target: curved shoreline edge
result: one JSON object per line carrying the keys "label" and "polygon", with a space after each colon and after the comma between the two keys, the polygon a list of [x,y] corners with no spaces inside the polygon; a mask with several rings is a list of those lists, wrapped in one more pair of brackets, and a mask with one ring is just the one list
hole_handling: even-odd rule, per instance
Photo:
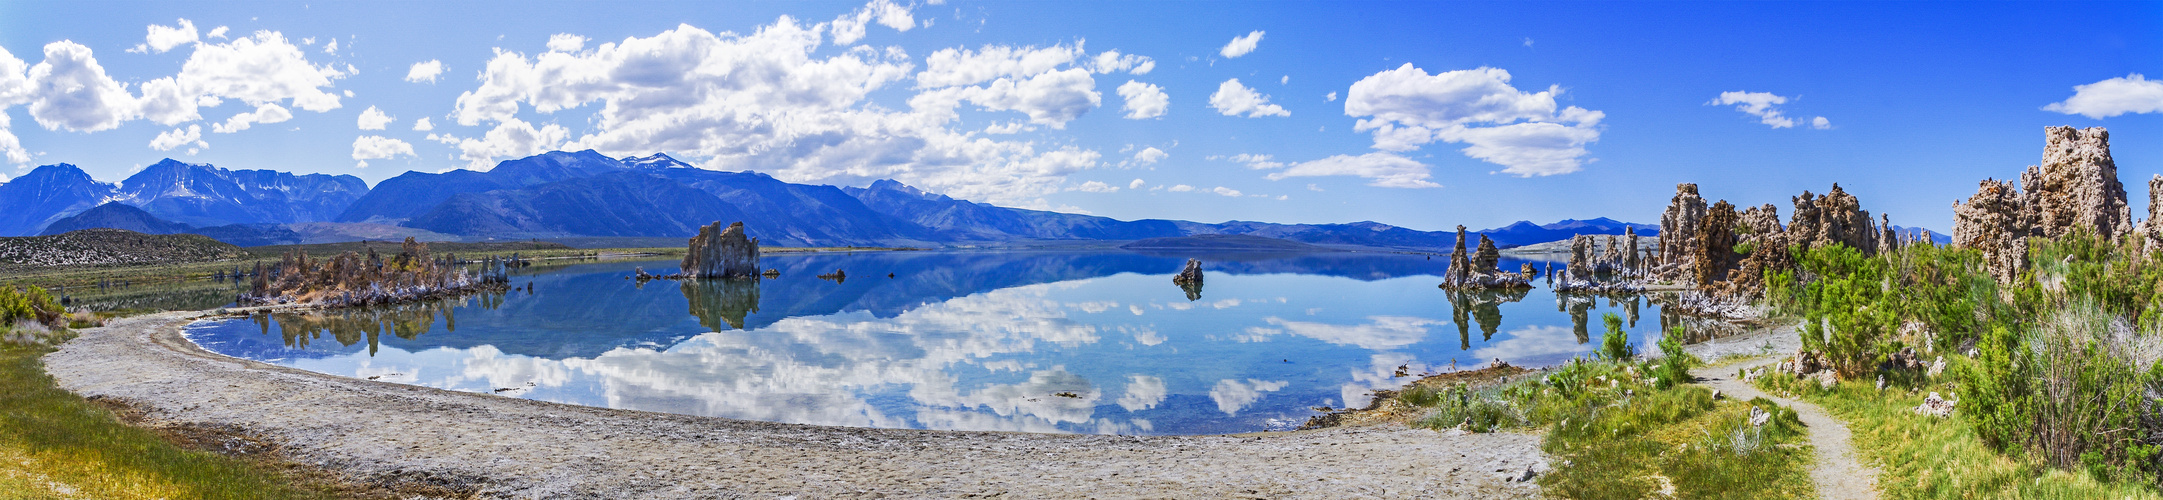
{"label": "curved shoreline edge", "polygon": [[944,497],[1014,495],[1023,498],[1130,497],[1260,497],[1521,498],[1539,495],[1536,484],[1510,481],[1528,469],[1544,474],[1549,468],[1536,435],[1513,433],[1455,435],[1393,426],[1342,427],[1310,431],[1208,436],[1149,437],[824,427],[588,407],[340,377],[229,357],[207,351],[181,336],[185,324],[220,313],[207,311],[163,313],[115,320],[104,327],[85,330],[43,360],[59,386],[86,397],[110,398],[141,409],[146,426],[183,425],[235,429],[273,444],[290,460],[336,472],[350,482],[390,488],[417,487],[495,497],[604,498],[806,497]]}

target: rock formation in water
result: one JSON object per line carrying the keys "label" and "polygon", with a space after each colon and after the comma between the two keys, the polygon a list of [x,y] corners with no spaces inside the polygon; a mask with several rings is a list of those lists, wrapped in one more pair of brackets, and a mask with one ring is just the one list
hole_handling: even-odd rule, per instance
{"label": "rock formation in water", "polygon": [[387,260],[370,249],[366,256],[349,251],[330,259],[312,259],[297,247],[287,253],[275,267],[264,269],[259,263],[250,290],[239,297],[238,302],[245,305],[276,304],[310,304],[336,307],[392,304],[481,291],[503,291],[508,289],[507,262],[493,257],[487,260],[479,274],[470,273],[465,264],[454,256],[431,257],[426,244],[409,237],[401,246],[401,252]]}
{"label": "rock formation in water", "polygon": [[1201,262],[1197,259],[1189,258],[1182,270],[1173,278],[1173,282],[1177,284],[1200,284],[1204,282],[1204,277],[1201,267]]}
{"label": "rock formation in water", "polygon": [[759,252],[758,239],[746,237],[742,222],[731,223],[724,231],[717,221],[700,229],[699,234],[689,240],[688,250],[681,264],[681,271],[685,278],[738,278],[757,277],[761,272],[758,267]]}
{"label": "rock formation in water", "polygon": [[[2139,230],[2145,239],[2163,239],[2155,232],[2157,209],[2151,204],[2149,220],[2137,227],[2130,220],[2130,212],[2109,151],[2108,134],[2104,128],[2075,129],[2068,126],[2046,127],[2046,146],[2041,165],[2028,167],[2021,175],[2018,190],[2011,181],[1984,180],[1968,201],[1954,203],[1953,245],[1981,250],[1992,275],[2001,282],[2012,282],[2026,266],[2027,237],[2058,238],[2082,228],[2102,237],[2117,238]],[[2151,189],[2163,185],[2163,176],[2151,178]],[[2151,191],[2152,202],[2158,197]]]}
{"label": "rock formation in water", "polygon": [[1457,238],[1451,257],[1449,269],[1445,272],[1444,282],[1438,286],[1445,289],[1502,289],[1529,288],[1533,274],[1529,272],[1507,272],[1499,269],[1499,252],[1491,239],[1482,234],[1476,251],[1468,256],[1465,247],[1467,237],[1465,226],[1459,225],[1457,231]]}

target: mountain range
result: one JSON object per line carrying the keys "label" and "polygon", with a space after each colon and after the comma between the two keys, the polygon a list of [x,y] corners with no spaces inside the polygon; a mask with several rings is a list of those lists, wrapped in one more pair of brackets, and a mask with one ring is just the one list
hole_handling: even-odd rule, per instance
{"label": "mountain range", "polygon": [[[744,221],[751,236],[776,246],[993,246],[1064,240],[1118,241],[1219,234],[1269,237],[1325,246],[1441,250],[1455,244],[1455,231],[1422,231],[1373,222],[1330,224],[1282,224],[1242,221],[1211,223],[1156,219],[1124,221],[1104,217],[1002,207],[935,194],[888,179],[859,188],[788,183],[758,172],[727,172],[698,168],[663,154],[619,159],[588,151],[548,153],[505,161],[488,171],[408,172],[370,187],[352,175],[294,174],[270,170],[232,170],[165,159],[116,184],[99,182],[71,164],[46,165],[0,186],[0,236],[43,234],[92,227],[117,227],[149,233],[185,232],[206,235],[243,246],[404,236],[475,240],[592,237],[688,237],[709,221]],[[1658,227],[1598,218],[1539,225],[1526,221],[1480,232],[1506,247],[1563,239],[1576,234],[1618,234],[1628,227],[1650,237]]]}

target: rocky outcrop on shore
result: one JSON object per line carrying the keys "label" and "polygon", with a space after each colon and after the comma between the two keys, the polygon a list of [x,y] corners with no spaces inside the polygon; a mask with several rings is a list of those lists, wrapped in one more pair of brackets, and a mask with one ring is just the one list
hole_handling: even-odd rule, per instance
{"label": "rocky outcrop on shore", "polygon": [[743,222],[732,223],[724,230],[717,221],[701,228],[699,234],[689,240],[687,253],[680,266],[683,277],[697,279],[726,278],[756,278],[761,272],[758,266],[759,252],[758,239],[746,237]]}
{"label": "rocky outcrop on shore", "polygon": [[[2019,189],[2011,181],[1983,180],[1976,193],[1964,202],[1954,203],[1953,245],[1981,250],[1992,275],[2001,282],[2013,281],[2025,267],[2028,237],[2056,238],[2082,229],[2112,240],[2139,231],[2143,239],[2163,239],[2155,230],[2157,209],[2151,204],[2149,220],[2137,225],[2132,222],[2126,196],[2109,150],[2108,131],[2100,127],[2078,129],[2068,126],[2046,127],[2046,144],[2041,164],[2029,167],[2021,173]],[[2163,184],[2163,175],[2151,179],[2151,189]]]}
{"label": "rocky outcrop on shore", "polygon": [[1791,198],[1793,213],[1783,228],[1777,208],[1772,203],[1740,210],[1725,200],[1706,206],[1695,184],[1681,184],[1663,218],[1657,263],[1651,266],[1649,279],[1690,286],[1717,296],[1751,296],[1763,291],[1765,276],[1774,271],[1791,269],[1796,265],[1788,249],[1807,249],[1841,244],[1871,255],[1891,251],[1906,242],[1892,231],[1888,218],[1880,214],[1883,224],[1872,220],[1870,212],[1862,209],[1859,200],[1836,184],[1823,196],[1808,191]]}
{"label": "rocky outcrop on shore", "polygon": [[1492,240],[1482,234],[1476,251],[1468,255],[1466,247],[1467,235],[1465,226],[1459,225],[1449,267],[1440,288],[1453,290],[1530,288],[1532,275],[1529,268],[1518,272],[1503,271],[1498,268],[1499,252]]}

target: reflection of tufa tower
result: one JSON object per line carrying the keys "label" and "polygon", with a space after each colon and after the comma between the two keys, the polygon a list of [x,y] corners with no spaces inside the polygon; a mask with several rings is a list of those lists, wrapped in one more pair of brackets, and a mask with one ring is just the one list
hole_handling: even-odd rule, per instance
{"label": "reflection of tufa tower", "polygon": [[729,329],[742,329],[748,314],[757,312],[759,308],[759,280],[735,280],[685,280],[679,285],[688,302],[690,313],[699,318],[700,324],[712,331],[723,331]]}

